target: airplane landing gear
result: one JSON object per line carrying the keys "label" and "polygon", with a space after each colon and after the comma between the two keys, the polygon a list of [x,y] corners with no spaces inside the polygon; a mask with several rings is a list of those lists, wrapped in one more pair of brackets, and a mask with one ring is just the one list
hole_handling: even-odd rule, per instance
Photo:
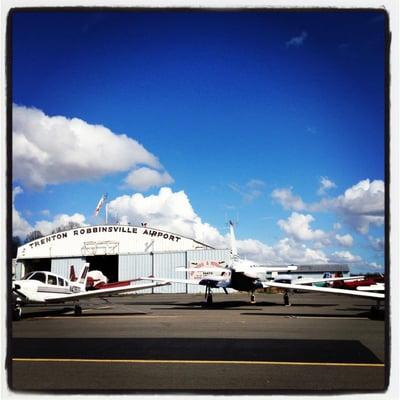
{"label": "airplane landing gear", "polygon": [[288,293],[287,289],[284,293],[283,299],[284,301],[284,305],[286,306],[290,306],[289,296]]}
{"label": "airplane landing gear", "polygon": [[14,308],[12,314],[12,320],[17,321],[21,319],[22,315],[22,311],[21,307],[18,306]]}
{"label": "airplane landing gear", "polygon": [[205,295],[206,301],[206,305],[208,306],[212,305],[213,301],[212,291],[210,287],[207,286],[206,289]]}
{"label": "airplane landing gear", "polygon": [[79,316],[82,315],[82,309],[80,305],[76,304],[74,308],[74,312],[75,316]]}
{"label": "airplane landing gear", "polygon": [[250,298],[250,302],[251,304],[255,304],[256,302],[254,292],[251,292]]}
{"label": "airplane landing gear", "polygon": [[375,318],[380,316],[383,312],[383,310],[381,308],[381,301],[379,300],[377,300],[377,304],[375,306],[371,306],[370,312],[372,317],[374,317]]}

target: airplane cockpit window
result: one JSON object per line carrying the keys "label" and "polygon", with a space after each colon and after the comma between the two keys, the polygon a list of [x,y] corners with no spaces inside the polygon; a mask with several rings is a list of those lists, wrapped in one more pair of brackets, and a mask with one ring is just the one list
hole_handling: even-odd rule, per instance
{"label": "airplane cockpit window", "polygon": [[58,277],[58,285],[61,286],[65,286],[65,282],[62,278]]}
{"label": "airplane cockpit window", "polygon": [[40,281],[41,282],[46,283],[46,275],[42,272],[36,272],[28,279]]}
{"label": "airplane cockpit window", "polygon": [[31,277],[34,273],[35,272],[31,272],[27,274],[22,278],[22,280],[26,280],[31,278]]}
{"label": "airplane cockpit window", "polygon": [[57,285],[57,279],[56,277],[52,275],[48,275],[48,278],[47,283],[53,285]]}

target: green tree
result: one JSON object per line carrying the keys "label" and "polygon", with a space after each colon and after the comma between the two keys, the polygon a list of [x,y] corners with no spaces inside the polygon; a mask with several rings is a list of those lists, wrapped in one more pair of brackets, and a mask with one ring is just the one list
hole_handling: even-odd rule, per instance
{"label": "green tree", "polygon": [[28,243],[32,241],[42,237],[44,236],[40,231],[36,230],[30,233],[26,236],[25,243]]}
{"label": "green tree", "polygon": [[60,225],[60,226],[55,228],[51,233],[52,234],[53,234],[69,230],[71,229],[80,228],[82,225],[78,223],[73,221],[69,221],[68,223],[64,225]]}

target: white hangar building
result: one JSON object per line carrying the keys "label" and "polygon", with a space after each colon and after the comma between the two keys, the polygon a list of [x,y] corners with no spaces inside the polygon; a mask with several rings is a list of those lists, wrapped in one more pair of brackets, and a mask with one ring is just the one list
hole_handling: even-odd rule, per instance
{"label": "white hangar building", "polygon": [[[152,275],[163,278],[192,278],[189,272],[182,272],[176,271],[176,267],[188,267],[201,264],[208,265],[219,263],[228,263],[230,253],[228,249],[217,249],[195,240],[181,235],[144,226],[120,225],[98,225],[78,228],[45,236],[25,244],[18,248],[15,270],[15,278],[20,278],[27,273],[36,270],[50,271],[68,278],[71,264],[77,273],[86,262],[90,263],[90,270],[100,270],[107,276],[110,282],[135,278]],[[186,293],[202,292],[204,288],[193,285],[177,284],[147,290],[157,292]]]}

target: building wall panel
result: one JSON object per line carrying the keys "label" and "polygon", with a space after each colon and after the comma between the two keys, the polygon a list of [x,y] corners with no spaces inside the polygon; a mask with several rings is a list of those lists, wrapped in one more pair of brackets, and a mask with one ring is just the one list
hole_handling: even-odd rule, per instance
{"label": "building wall panel", "polygon": [[[176,271],[176,268],[181,267],[185,268],[186,264],[186,252],[170,252],[166,253],[158,253],[153,255],[154,259],[154,277],[168,278],[185,279],[185,272],[180,272]],[[176,283],[172,283],[171,285],[160,287],[154,289],[154,293],[186,293],[186,284]]]}
{"label": "building wall panel", "polygon": [[15,270],[13,272],[15,275],[15,279],[20,279],[25,275],[25,271],[24,264],[20,262],[16,262],[15,265]]}
{"label": "building wall panel", "polygon": [[[140,277],[144,277],[152,275],[152,254],[136,254],[134,255],[120,255],[118,265],[118,272],[119,280],[135,279]],[[152,293],[152,289],[146,289],[148,290],[143,290],[137,293]]]}

